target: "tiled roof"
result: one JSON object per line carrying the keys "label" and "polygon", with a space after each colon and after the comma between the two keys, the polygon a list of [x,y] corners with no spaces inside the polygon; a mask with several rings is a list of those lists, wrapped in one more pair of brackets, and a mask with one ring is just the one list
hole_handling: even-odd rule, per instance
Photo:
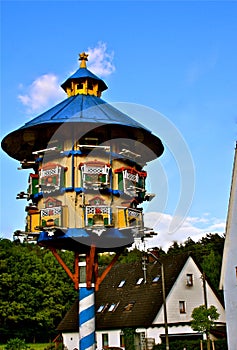
{"label": "tiled roof", "polygon": [[[128,327],[146,327],[151,326],[154,319],[161,307],[163,302],[162,295],[162,285],[160,276],[157,282],[153,282],[154,277],[162,275],[160,266],[157,262],[148,264],[146,273],[147,279],[147,283],[136,284],[138,280],[144,276],[141,262],[129,264],[122,264],[118,263],[113,267],[100,286],[99,290],[96,294],[96,311],[103,305],[106,306],[103,312],[96,312],[96,327],[97,330]],[[162,259],[164,266],[166,291],[167,296],[187,259],[187,255],[176,255],[178,256],[166,257]],[[77,300],[56,329],[60,331],[78,331],[78,302]],[[111,304],[115,304],[115,311],[108,311]],[[124,284],[121,288],[117,287],[122,280],[126,280]]]}

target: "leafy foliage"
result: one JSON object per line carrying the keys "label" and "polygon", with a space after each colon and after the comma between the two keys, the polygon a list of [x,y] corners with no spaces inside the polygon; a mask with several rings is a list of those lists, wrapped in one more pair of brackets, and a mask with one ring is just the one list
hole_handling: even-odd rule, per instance
{"label": "leafy foliage", "polygon": [[27,349],[27,345],[24,340],[17,338],[13,338],[15,339],[10,339],[7,343],[5,347],[5,350],[23,350]]}
{"label": "leafy foliage", "polygon": [[[77,294],[74,290],[71,282],[65,272],[52,255],[50,251],[43,249],[36,245],[28,244],[18,244],[2,239],[0,243],[0,330],[3,337],[6,340],[13,337],[17,337],[31,340],[35,337],[47,341],[49,338],[54,337],[56,327],[75,299]],[[73,257],[70,252],[65,252],[63,258],[68,265],[72,265]]]}
{"label": "leafy foliage", "polygon": [[192,318],[191,324],[191,328],[195,331],[202,332],[200,333],[209,332],[213,328],[215,324],[214,321],[215,321],[219,318],[219,314],[217,311],[216,307],[212,305],[208,308],[207,309],[204,305],[200,305],[199,307],[194,308],[191,316]]}
{"label": "leafy foliage", "polygon": [[124,328],[123,330],[124,334],[125,348],[127,350],[135,350],[135,346],[134,341],[135,332],[134,328]]}

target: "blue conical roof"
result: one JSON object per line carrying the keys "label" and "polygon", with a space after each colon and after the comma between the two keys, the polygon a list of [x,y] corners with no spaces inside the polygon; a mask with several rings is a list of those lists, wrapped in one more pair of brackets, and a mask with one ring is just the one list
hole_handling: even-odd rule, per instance
{"label": "blue conical roof", "polygon": [[61,86],[66,92],[66,87],[71,83],[69,82],[77,80],[79,81],[88,78],[95,80],[93,81],[98,81],[100,91],[103,91],[107,89],[108,88],[107,86],[102,79],[99,78],[89,70],[86,68],[79,68],[76,72],[69,77]]}
{"label": "blue conical roof", "polygon": [[[126,138],[140,142],[149,148],[154,153],[146,158],[149,161],[161,155],[164,149],[162,143],[158,137],[154,135],[142,125],[132,118],[125,114],[95,95],[79,93],[74,94],[42,114],[34,118],[18,129],[14,131],[5,137],[2,142],[2,147],[4,151],[14,158],[21,161],[25,159],[29,160],[33,158],[32,153],[36,150],[46,148],[55,133],[61,126],[66,124],[68,137],[71,137],[69,129],[75,134],[76,129],[78,139],[82,137],[85,133],[90,132],[92,137],[100,135],[100,141],[103,142],[110,139],[119,138]],[[82,58],[84,66],[80,68],[62,84],[64,90],[70,89],[71,82],[77,83],[78,80],[87,78],[88,80],[97,81],[100,92],[107,88],[106,84],[99,78],[88,70],[85,66],[86,55],[82,54]]]}
{"label": "blue conical roof", "polygon": [[144,126],[122,112],[98,97],[89,95],[78,94],[78,95],[69,97],[63,101],[47,111],[28,122],[20,129],[24,129],[42,124],[49,124],[69,122],[76,123],[80,123],[84,122],[88,123],[113,124],[122,125],[131,127],[140,128],[149,131]]}

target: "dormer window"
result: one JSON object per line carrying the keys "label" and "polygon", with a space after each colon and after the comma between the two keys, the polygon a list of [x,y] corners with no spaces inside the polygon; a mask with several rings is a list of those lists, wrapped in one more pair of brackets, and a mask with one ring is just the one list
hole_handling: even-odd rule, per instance
{"label": "dormer window", "polygon": [[136,283],[136,285],[141,285],[144,279],[143,277],[142,277],[138,279]]}
{"label": "dormer window", "polygon": [[97,308],[97,313],[99,313],[103,312],[104,308],[105,310],[105,305],[100,305],[98,309]]}
{"label": "dormer window", "polygon": [[124,285],[126,281],[124,280],[120,281],[120,282],[118,286],[118,288],[122,288]]}
{"label": "dormer window", "polygon": [[127,311],[131,311],[135,304],[135,301],[133,301],[129,302],[124,308],[124,311],[129,312]]}
{"label": "dormer window", "polygon": [[154,277],[152,281],[153,283],[157,283],[160,279],[160,275],[158,275]]}
{"label": "dormer window", "polygon": [[186,274],[186,285],[189,286],[193,286],[193,274]]}
{"label": "dormer window", "polygon": [[117,303],[113,303],[109,306],[108,311],[109,312],[114,312],[117,308],[119,304],[119,302]]}

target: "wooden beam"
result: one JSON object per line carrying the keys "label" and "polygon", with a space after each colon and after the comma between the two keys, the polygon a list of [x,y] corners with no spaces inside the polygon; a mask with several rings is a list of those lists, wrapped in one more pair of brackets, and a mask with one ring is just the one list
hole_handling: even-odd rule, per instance
{"label": "wooden beam", "polygon": [[79,286],[79,268],[78,263],[79,259],[79,255],[76,251],[75,253],[74,264],[74,273],[72,273],[66,264],[57,252],[58,251],[54,248],[49,247],[49,249],[52,253],[56,259],[63,268],[67,274],[71,279],[74,283],[74,287],[78,290]]}
{"label": "wooden beam", "polygon": [[96,253],[96,248],[93,244],[90,248],[90,250],[86,255],[86,280],[87,288],[91,288],[92,286],[92,282],[94,269],[95,265]]}
{"label": "wooden beam", "polygon": [[99,286],[111,269],[117,261],[119,257],[121,254],[121,252],[117,252],[116,254],[110,263],[106,268],[101,275],[102,276],[98,276],[96,280],[95,287],[95,291],[98,291],[99,287]]}

